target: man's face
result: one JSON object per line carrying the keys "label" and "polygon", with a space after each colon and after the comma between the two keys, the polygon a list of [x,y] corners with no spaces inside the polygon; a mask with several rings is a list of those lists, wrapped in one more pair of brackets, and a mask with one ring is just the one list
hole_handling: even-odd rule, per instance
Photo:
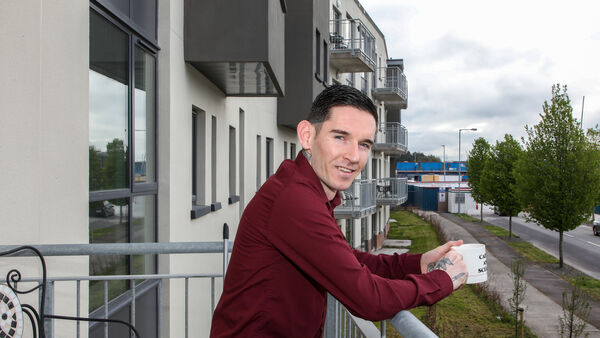
{"label": "man's face", "polygon": [[367,162],[374,139],[376,128],[375,120],[371,114],[350,106],[337,106],[330,109],[330,118],[321,124],[320,130],[313,135],[310,150],[312,156],[310,162],[315,172],[320,179],[328,198],[332,199],[337,191],[349,188],[353,181],[361,171]]}

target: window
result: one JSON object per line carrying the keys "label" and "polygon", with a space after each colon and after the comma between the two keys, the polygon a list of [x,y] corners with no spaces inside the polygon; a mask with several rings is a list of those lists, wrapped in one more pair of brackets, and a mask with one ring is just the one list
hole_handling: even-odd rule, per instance
{"label": "window", "polygon": [[240,216],[243,212],[245,204],[245,174],[246,170],[245,165],[245,113],[240,107],[239,112],[239,140],[238,138],[239,146],[239,181],[239,194],[240,198],[239,209]]}
{"label": "window", "polygon": [[[122,25],[94,5],[90,5],[89,38],[89,237],[90,243],[124,243],[157,241],[156,203],[158,190],[156,164],[156,51],[140,40],[140,34]],[[90,275],[138,274],[156,273],[156,257],[152,255],[132,256],[90,256]],[[115,317],[121,308],[131,312],[131,295],[126,293],[131,285],[123,281],[112,281],[108,283],[109,302],[108,309],[109,317]],[[104,286],[102,282],[89,281],[89,312],[94,313],[103,305]],[[135,313],[146,314],[151,318],[156,309],[145,309],[137,305]],[[91,324],[90,337],[96,336],[98,330],[103,331],[103,326]],[[151,287],[157,284],[153,281],[137,281]],[[148,336],[157,336],[155,331]]]}
{"label": "window", "polygon": [[323,82],[326,83],[328,79],[328,46],[326,41],[323,41],[323,74],[322,79],[323,77]]}
{"label": "window", "polygon": [[288,159],[288,145],[287,141],[284,141],[284,159]]}
{"label": "window", "polygon": [[341,33],[341,14],[339,10],[334,6],[333,9],[333,16],[334,22],[332,34],[335,35],[340,35]]}
{"label": "window", "polygon": [[215,116],[211,116],[211,200],[212,204],[217,203],[217,182],[218,181],[217,172],[217,120]]}
{"label": "window", "polygon": [[320,50],[321,42],[321,36],[320,32],[316,29],[315,57],[316,55],[315,62],[315,68],[316,66],[315,75],[319,81],[320,80],[321,72],[320,65],[321,67],[321,54]]}
{"label": "window", "polygon": [[366,95],[368,95],[368,88],[367,77],[367,73],[362,73],[361,78],[361,92]]}
{"label": "window", "polygon": [[230,125],[229,130],[229,204],[239,201],[239,197],[236,193],[236,162],[237,158],[236,145],[236,128]]}
{"label": "window", "polygon": [[113,12],[113,14],[131,26],[135,26],[139,27],[139,33],[143,36],[151,41],[156,41],[156,29],[157,7],[157,0],[146,0],[142,1],[134,0],[95,0]]}
{"label": "window", "polygon": [[292,160],[295,160],[296,158],[297,153],[296,148],[296,144],[294,143],[290,143],[290,156]]}
{"label": "window", "polygon": [[273,139],[271,138],[266,138],[266,178],[270,177],[273,173],[273,144]]}
{"label": "window", "polygon": [[261,178],[261,164],[262,160],[261,149],[261,136],[257,134],[256,151],[256,165],[257,163],[256,172],[256,190],[258,191],[262,183]]}
{"label": "window", "polygon": [[456,193],[455,194],[455,203],[458,204],[464,204],[465,202],[465,197],[464,193],[460,192]]}

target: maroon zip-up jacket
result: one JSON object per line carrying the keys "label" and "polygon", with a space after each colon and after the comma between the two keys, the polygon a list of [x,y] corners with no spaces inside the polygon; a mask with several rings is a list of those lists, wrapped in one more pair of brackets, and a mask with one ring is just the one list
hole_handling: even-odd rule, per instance
{"label": "maroon zip-up jacket", "polygon": [[377,321],[391,318],[399,311],[421,305],[430,305],[449,295],[453,289],[450,277],[443,271],[437,270],[421,275],[420,254],[373,255],[352,249],[347,243],[333,215],[334,208],[341,203],[339,191],[331,202],[327,198],[321,183],[301,151],[295,161],[287,160],[282,163],[277,172],[266,181],[246,208],[241,219],[224,284],[224,290],[213,316],[211,337],[322,337],[326,311],[326,292],[330,293],[347,307],[352,314],[368,320]]}

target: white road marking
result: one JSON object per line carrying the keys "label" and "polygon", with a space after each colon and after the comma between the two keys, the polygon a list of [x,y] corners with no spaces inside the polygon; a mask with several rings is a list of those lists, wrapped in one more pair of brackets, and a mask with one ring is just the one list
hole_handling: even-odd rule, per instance
{"label": "white road marking", "polygon": [[569,234],[567,234],[565,233],[564,235],[569,237],[574,238],[574,236]]}
{"label": "white road marking", "polygon": [[586,240],[587,243],[595,246],[600,247],[600,245],[587,241]]}

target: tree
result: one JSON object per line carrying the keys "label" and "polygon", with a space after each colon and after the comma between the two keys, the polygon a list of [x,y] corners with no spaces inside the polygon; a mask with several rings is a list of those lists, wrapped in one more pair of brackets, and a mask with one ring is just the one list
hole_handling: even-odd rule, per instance
{"label": "tree", "polygon": [[513,169],[517,161],[521,156],[523,152],[521,145],[510,135],[506,134],[503,142],[496,142],[496,145],[491,148],[489,157],[485,164],[480,180],[481,189],[487,201],[497,207],[501,213],[506,213],[509,217],[509,238],[512,238],[512,216],[516,216],[522,209],[521,203],[517,194]]}
{"label": "tree", "polygon": [[418,152],[411,153],[410,151],[406,152],[406,153],[399,155],[398,160],[400,162],[406,161],[407,162],[441,162],[440,158],[436,156],[432,155],[425,155],[424,153]]}
{"label": "tree", "polygon": [[550,103],[544,102],[540,122],[532,128],[525,126],[528,138],[525,143],[526,153],[518,162],[515,171],[518,194],[528,213],[527,219],[559,233],[559,267],[563,268],[563,232],[574,229],[589,218],[600,187],[600,152],[597,147],[584,133],[579,124],[572,116],[572,109],[566,86],[562,87],[558,84],[552,87],[552,98]]}
{"label": "tree", "polygon": [[524,278],[525,267],[523,262],[520,258],[511,263],[511,271],[509,275],[513,282],[513,293],[512,297],[508,299],[509,306],[512,314],[514,314],[515,326],[515,337],[518,337],[518,331],[519,325],[518,314],[525,297],[527,286],[526,280]]}
{"label": "tree", "polygon": [[103,170],[98,154],[99,151],[95,150],[94,146],[89,146],[89,190],[94,191],[99,190],[103,188],[104,180]]}
{"label": "tree", "polygon": [[591,308],[588,297],[582,288],[584,281],[581,276],[575,279],[574,287],[569,291],[571,292],[563,291],[562,296],[562,302],[563,316],[559,317],[559,332],[561,337],[578,337],[583,334],[586,326],[586,322],[589,318]]}
{"label": "tree", "polygon": [[483,204],[488,202],[481,186],[481,178],[484,168],[486,162],[490,157],[491,146],[485,139],[480,137],[474,141],[472,149],[469,154],[467,164],[469,179],[469,184],[471,188],[471,194],[474,200],[482,206],[480,209],[480,218],[483,222],[482,212],[483,210]]}

